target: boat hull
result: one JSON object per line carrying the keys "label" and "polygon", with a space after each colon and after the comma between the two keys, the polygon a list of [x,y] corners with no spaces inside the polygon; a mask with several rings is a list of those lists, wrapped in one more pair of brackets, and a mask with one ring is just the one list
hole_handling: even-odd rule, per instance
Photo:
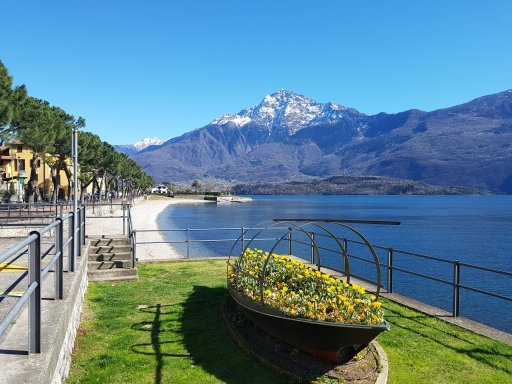
{"label": "boat hull", "polygon": [[382,332],[389,329],[389,324],[385,322],[379,325],[363,325],[311,320],[288,317],[278,310],[253,301],[239,293],[235,288],[228,287],[230,294],[246,317],[250,319],[253,323],[270,335],[308,353],[323,359],[339,363],[345,363],[351,359]]}

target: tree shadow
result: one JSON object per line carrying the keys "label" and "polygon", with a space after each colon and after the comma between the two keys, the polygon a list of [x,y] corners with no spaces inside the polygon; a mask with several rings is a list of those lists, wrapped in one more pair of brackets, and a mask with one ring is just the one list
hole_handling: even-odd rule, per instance
{"label": "tree shadow", "polygon": [[[171,305],[162,305],[158,303],[154,306],[148,306],[138,309],[142,312],[154,314],[152,321],[143,322],[134,324],[130,327],[134,330],[146,332],[150,332],[151,342],[132,345],[129,349],[134,353],[146,355],[154,355],[156,361],[155,374],[155,378],[154,382],[157,384],[162,384],[162,371],[164,363],[164,357],[190,358],[190,355],[186,354],[172,354],[162,352],[162,345],[175,343],[181,341],[179,340],[161,341],[161,334],[169,331],[163,328],[164,320],[162,320],[162,315],[170,314],[173,311],[169,311]],[[151,347],[152,351],[146,351],[147,347]]]}
{"label": "tree shadow", "polygon": [[286,383],[283,378],[267,370],[259,363],[242,352],[239,347],[233,341],[223,317],[222,306],[226,299],[227,291],[226,287],[216,287],[194,286],[184,305],[181,321],[181,330],[185,346],[193,358],[195,364],[199,365],[206,371],[225,383],[259,384],[264,382],[279,383]]}

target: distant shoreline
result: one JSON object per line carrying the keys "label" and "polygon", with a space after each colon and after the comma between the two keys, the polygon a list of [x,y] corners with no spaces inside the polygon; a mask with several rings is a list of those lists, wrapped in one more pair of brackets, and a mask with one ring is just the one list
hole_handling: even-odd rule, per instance
{"label": "distant shoreline", "polygon": [[324,179],[314,179],[295,181],[273,182],[265,182],[246,184],[238,184],[233,187],[234,193],[238,195],[477,195],[488,194],[488,191],[480,191],[465,187],[449,186],[449,187],[433,185],[409,180],[404,180],[373,176],[337,176]]}

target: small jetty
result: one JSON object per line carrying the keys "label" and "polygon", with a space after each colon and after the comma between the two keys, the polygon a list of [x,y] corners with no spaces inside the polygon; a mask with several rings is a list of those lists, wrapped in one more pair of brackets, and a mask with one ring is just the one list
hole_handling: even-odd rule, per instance
{"label": "small jetty", "polygon": [[234,196],[205,196],[204,199],[209,201],[213,201],[217,203],[246,203],[252,201],[252,198],[248,197]]}

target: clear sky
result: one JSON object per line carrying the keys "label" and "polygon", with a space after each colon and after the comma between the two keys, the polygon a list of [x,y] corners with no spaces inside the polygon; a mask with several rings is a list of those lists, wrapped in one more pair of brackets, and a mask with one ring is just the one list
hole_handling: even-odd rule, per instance
{"label": "clear sky", "polygon": [[167,139],[203,126],[221,114],[238,112],[246,107],[258,104],[264,96],[284,88],[323,102],[331,101],[351,107],[368,114],[397,112],[413,108],[432,110],[462,103],[477,97],[512,88],[512,0],[465,1],[327,0],[180,0],[0,0],[1,27],[0,58],[13,77],[15,85],[26,84],[30,95],[44,99],[76,116],[83,116],[87,122],[86,130],[96,133],[111,144],[125,144],[156,136]]}

